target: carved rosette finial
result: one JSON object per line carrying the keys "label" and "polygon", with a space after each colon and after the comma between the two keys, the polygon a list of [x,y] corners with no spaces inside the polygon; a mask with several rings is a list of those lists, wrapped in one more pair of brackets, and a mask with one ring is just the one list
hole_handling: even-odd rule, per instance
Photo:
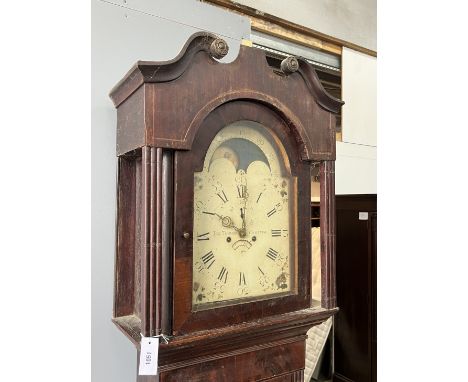
{"label": "carved rosette finial", "polygon": [[299,63],[297,59],[293,56],[289,56],[282,61],[280,67],[282,72],[286,75],[288,75],[295,72],[299,69]]}
{"label": "carved rosette finial", "polygon": [[212,42],[210,46],[210,53],[213,58],[220,59],[226,56],[229,50],[228,43],[227,45],[226,41],[220,38],[215,38]]}

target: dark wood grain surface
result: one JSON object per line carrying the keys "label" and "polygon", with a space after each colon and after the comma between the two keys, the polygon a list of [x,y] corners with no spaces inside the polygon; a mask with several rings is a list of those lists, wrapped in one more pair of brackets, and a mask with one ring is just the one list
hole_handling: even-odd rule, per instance
{"label": "dark wood grain surface", "polygon": [[119,158],[118,167],[117,210],[119,211],[116,222],[116,253],[115,270],[114,317],[130,315],[134,312],[134,304],[135,297],[134,292],[135,270],[134,252],[135,244],[135,235],[128,235],[128,231],[133,232],[135,228],[136,200],[135,161],[124,158]]}

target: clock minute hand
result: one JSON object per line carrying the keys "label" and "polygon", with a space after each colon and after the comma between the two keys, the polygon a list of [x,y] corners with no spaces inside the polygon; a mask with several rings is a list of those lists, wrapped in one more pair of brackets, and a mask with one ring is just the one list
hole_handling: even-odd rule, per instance
{"label": "clock minute hand", "polygon": [[242,212],[243,230],[243,236],[245,236],[247,235],[246,226],[246,212],[248,199],[249,195],[247,189],[247,181],[245,186],[244,201],[244,208]]}
{"label": "clock minute hand", "polygon": [[240,211],[241,211],[242,225],[242,229],[244,232],[244,234],[246,230],[245,213],[246,208],[241,208]]}
{"label": "clock minute hand", "polygon": [[245,215],[247,203],[248,195],[247,190],[247,186],[246,184],[242,186],[242,198],[244,202],[244,207],[242,208],[240,208],[242,223],[242,228],[240,232],[241,237],[245,237],[246,235],[246,226]]}

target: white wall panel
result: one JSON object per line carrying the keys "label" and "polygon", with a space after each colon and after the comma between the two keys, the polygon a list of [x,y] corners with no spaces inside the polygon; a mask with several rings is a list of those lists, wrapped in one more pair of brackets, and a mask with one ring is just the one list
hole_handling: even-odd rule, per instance
{"label": "white wall panel", "polygon": [[347,194],[377,194],[376,164],[377,148],[369,146],[337,142],[337,155],[335,169],[335,192],[340,195]]}
{"label": "white wall panel", "polygon": [[377,79],[377,58],[347,48],[343,48],[342,61],[342,98],[345,102],[342,111],[342,136],[344,142],[363,144],[373,146],[377,146],[376,111],[377,87],[376,81]]}

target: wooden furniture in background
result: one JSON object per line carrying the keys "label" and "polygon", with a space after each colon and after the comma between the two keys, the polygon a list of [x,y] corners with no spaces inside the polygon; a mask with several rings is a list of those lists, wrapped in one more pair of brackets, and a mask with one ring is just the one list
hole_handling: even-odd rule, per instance
{"label": "wooden furniture in background", "polygon": [[376,382],[377,337],[376,335],[377,321],[376,309],[377,305],[377,285],[376,278],[377,250],[376,242],[377,224],[377,195],[336,195],[336,272],[337,302],[340,307],[339,313],[335,316],[334,343],[334,382]]}
{"label": "wooden furniture in background", "polygon": [[[302,381],[306,333],[309,328],[322,322],[337,312],[335,292],[335,226],[334,195],[335,115],[343,103],[325,92],[312,66],[303,60],[288,56],[279,67],[269,67],[263,51],[242,45],[237,59],[228,65],[215,61],[227,54],[227,43],[208,33],[199,33],[192,36],[175,59],[165,62],[138,62],[111,91],[111,97],[117,109],[117,154],[119,158],[114,314],[113,321],[139,350],[141,336],[167,335],[170,339],[168,344],[161,343],[159,357],[159,374],[155,376],[139,376],[137,381]],[[295,290],[288,294],[255,301],[243,301],[202,310],[194,310],[192,304],[194,171],[198,171],[211,140],[225,125],[242,120],[254,121],[271,130],[283,144],[298,185],[296,222],[297,232],[296,248],[298,261]],[[311,307],[310,166],[312,162],[320,162],[321,186],[321,224],[323,228],[321,247],[322,307]]]}

